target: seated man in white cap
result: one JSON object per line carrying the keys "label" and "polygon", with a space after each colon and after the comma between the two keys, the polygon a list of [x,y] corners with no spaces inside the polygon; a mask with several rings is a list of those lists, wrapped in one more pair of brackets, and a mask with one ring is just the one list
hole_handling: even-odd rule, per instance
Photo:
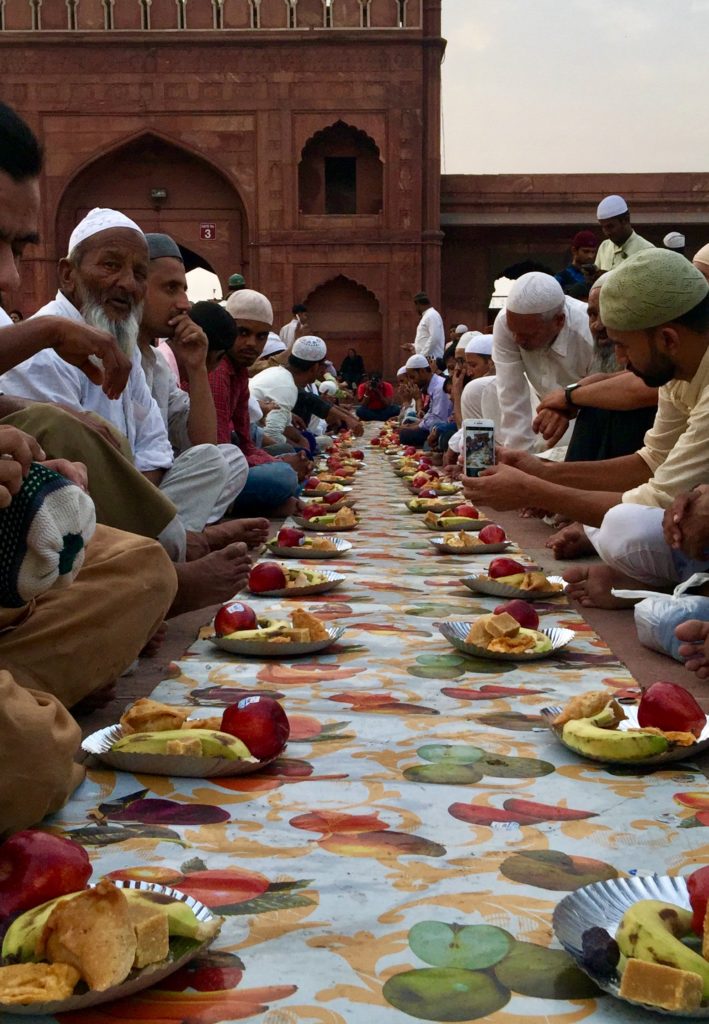
{"label": "seated man in white cap", "polygon": [[401,444],[424,447],[432,428],[446,426],[453,412],[453,404],[449,396],[444,390],[445,378],[432,372],[429,361],[424,355],[414,354],[406,361],[407,375],[417,387],[423,399],[424,413],[415,425],[401,427],[399,433]]}
{"label": "seated man in white cap", "polygon": [[663,238],[663,245],[667,248],[685,255],[686,239],[683,233],[676,231],[669,231]]}
{"label": "seated man in white cap", "polygon": [[564,294],[560,284],[551,275],[535,271],[520,276],[511,287],[505,308],[496,318],[493,330],[493,357],[496,369],[496,383],[501,413],[500,443],[512,449],[526,451],[541,451],[546,441],[533,430],[535,404],[530,399],[529,384],[540,400],[553,390],[573,383],[588,374],[593,358],[593,342],[588,323],[585,304]]}
{"label": "seated man in white cap", "polygon": [[259,359],[254,362],[249,368],[249,376],[252,377],[263,370],[273,366],[283,365],[287,348],[276,332],[270,331],[268,335],[266,343]]}
{"label": "seated man in white cap", "polygon": [[597,206],[597,219],[605,238],[598,249],[595,262],[598,269],[602,271],[608,271],[618,266],[625,260],[646,248],[653,248],[652,243],[636,233],[631,225],[629,208],[625,199],[618,195],[608,195]]}
{"label": "seated man in white cap", "polygon": [[265,431],[275,444],[286,445],[290,442],[300,446],[304,441],[292,425],[293,410],[297,404],[299,388],[305,388],[316,380],[327,353],[325,342],[320,338],[311,335],[299,338],[295,341],[284,365],[270,367],[251,378],[249,386],[250,395],[258,400],[269,399],[277,403],[277,408],[268,414],[265,421]]}

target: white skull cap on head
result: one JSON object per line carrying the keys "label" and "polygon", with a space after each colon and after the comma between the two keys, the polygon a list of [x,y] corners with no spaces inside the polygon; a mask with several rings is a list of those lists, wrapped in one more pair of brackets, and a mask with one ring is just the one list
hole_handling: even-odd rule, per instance
{"label": "white skull cap on head", "polygon": [[461,335],[465,333],[469,330],[466,324],[459,324],[455,330],[455,335]]}
{"label": "white skull cap on head", "polygon": [[327,348],[325,342],[320,338],[316,336],[305,336],[296,340],[291,351],[293,356],[308,362],[319,362],[326,358]]}
{"label": "white skull cap on head", "polygon": [[466,354],[476,354],[490,357],[492,355],[493,335],[481,335],[470,340],[466,347]]}
{"label": "white skull cap on head", "polygon": [[523,315],[530,315],[541,314],[556,310],[563,306],[565,298],[561,285],[550,275],[542,272],[534,271],[523,275],[514,281],[507,298],[506,309],[511,312]]}
{"label": "white skull cap on head", "polygon": [[607,196],[598,204],[597,211],[597,220],[610,219],[624,214],[628,212],[628,206],[626,200],[622,197],[616,194]]}
{"label": "white skull cap on head", "polygon": [[227,300],[226,305],[227,310],[235,320],[243,319],[265,323],[271,326],[273,322],[273,312],[271,304],[266,296],[252,289],[242,289],[231,294]]}
{"label": "white skull cap on head", "polygon": [[671,231],[664,236],[663,240],[663,244],[666,248],[673,249],[684,249],[686,242],[685,235],[677,231]]}
{"label": "white skull cap on head", "polygon": [[275,332],[269,332],[266,344],[261,354],[261,358],[265,358],[272,355],[279,353],[285,350],[286,346]]}
{"label": "white skull cap on head", "polygon": [[333,381],[329,380],[325,380],[320,383],[319,388],[320,394],[324,394],[337,395],[337,384]]}
{"label": "white skull cap on head", "polygon": [[475,338],[481,336],[483,332],[477,331],[466,331],[458,341],[455,351],[466,350],[467,344]]}
{"label": "white skull cap on head", "polygon": [[430,365],[428,360],[423,354],[414,354],[407,359],[406,366],[406,370],[421,369],[430,369]]}
{"label": "white skull cap on head", "polygon": [[80,221],[71,234],[68,247],[69,254],[86,239],[102,231],[114,228],[125,228],[136,231],[144,238],[144,232],[135,222],[119,211],[108,208],[97,208],[93,209]]}
{"label": "white skull cap on head", "polygon": [[407,374],[407,366],[405,365],[401,367],[400,367],[397,372],[397,377],[403,376]]}

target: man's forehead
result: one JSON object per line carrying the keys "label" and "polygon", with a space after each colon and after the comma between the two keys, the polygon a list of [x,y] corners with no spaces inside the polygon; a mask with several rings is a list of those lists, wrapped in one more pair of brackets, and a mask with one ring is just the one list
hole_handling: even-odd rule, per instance
{"label": "man's forehead", "polygon": [[144,235],[132,229],[123,227],[112,227],[100,231],[90,236],[80,243],[80,247],[82,255],[108,250],[125,255],[130,254],[138,255],[148,261],[148,246]]}
{"label": "man's forehead", "polygon": [[161,257],[150,261],[150,277],[165,282],[174,281],[186,285],[186,274],[183,262],[173,257]]}

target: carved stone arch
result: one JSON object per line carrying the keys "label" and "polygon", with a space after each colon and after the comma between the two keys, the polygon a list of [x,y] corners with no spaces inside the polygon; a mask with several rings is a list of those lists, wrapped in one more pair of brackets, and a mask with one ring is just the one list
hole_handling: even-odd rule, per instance
{"label": "carved stone arch", "polygon": [[[110,148],[94,155],[74,172],[60,197],[55,214],[55,235],[58,252],[65,252],[69,236],[76,223],[94,206],[108,206],[121,210],[133,219],[146,231],[161,231],[172,235],[196,257],[195,264],[215,270],[224,285],[230,273],[248,271],[248,220],[245,207],[237,188],[224,171],[209,159],[179,142],[154,132],[141,132],[112,144]],[[213,230],[204,229],[206,224],[215,226]]]}
{"label": "carved stone arch", "polygon": [[326,279],[311,289],[305,300],[311,330],[325,339],[328,346],[328,356],[338,369],[349,348],[354,347],[363,357],[367,371],[377,370],[381,371],[383,362],[382,337],[383,326],[381,304],[376,294],[369,288],[348,274],[340,273]]}
{"label": "carved stone arch", "polygon": [[367,215],[382,213],[383,204],[383,165],[379,147],[370,134],[340,119],[314,133],[303,146],[299,164],[299,209],[302,214]]}

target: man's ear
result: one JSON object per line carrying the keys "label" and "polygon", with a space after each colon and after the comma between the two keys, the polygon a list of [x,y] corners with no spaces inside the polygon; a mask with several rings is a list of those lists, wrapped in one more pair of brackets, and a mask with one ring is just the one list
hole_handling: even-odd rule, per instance
{"label": "man's ear", "polygon": [[554,318],[554,323],[559,332],[564,327],[566,320],[566,314],[564,312],[557,314]]}
{"label": "man's ear", "polygon": [[58,278],[60,290],[71,299],[75,289],[75,273],[76,269],[73,263],[66,257],[58,261]]}
{"label": "man's ear", "polygon": [[669,356],[678,356],[681,346],[681,340],[679,334],[675,328],[670,325],[666,325],[658,329],[656,336],[662,350]]}

